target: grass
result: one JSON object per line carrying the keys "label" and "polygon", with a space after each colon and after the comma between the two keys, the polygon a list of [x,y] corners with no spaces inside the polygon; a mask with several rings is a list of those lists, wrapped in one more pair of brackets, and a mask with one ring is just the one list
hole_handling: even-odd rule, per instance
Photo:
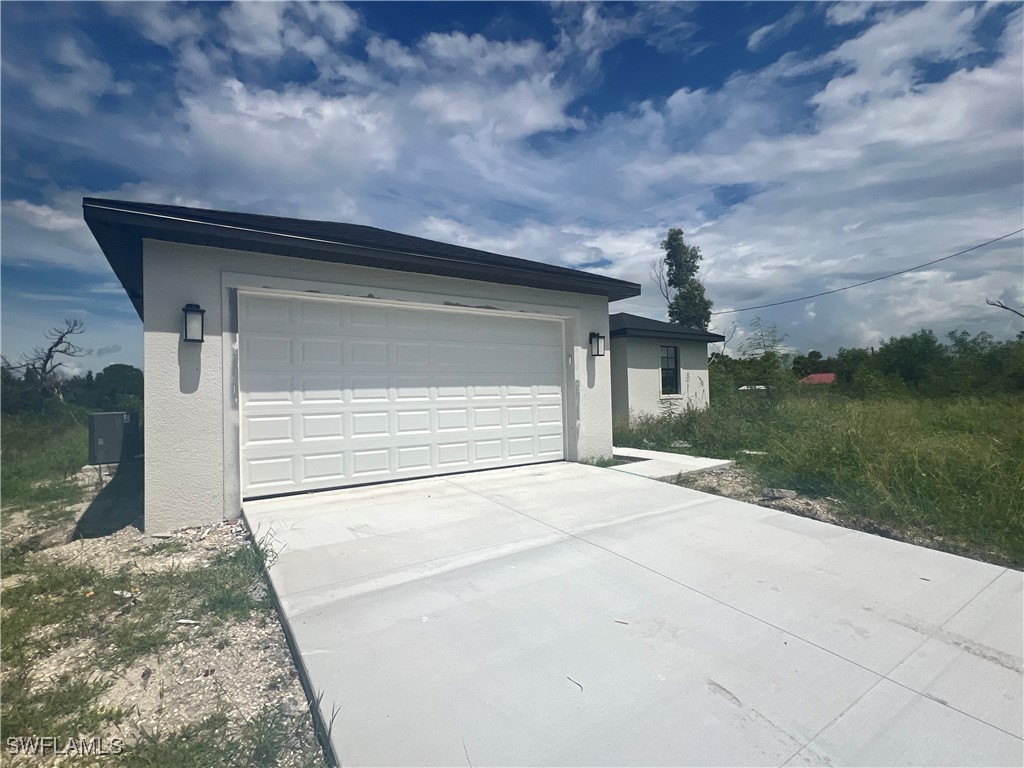
{"label": "grass", "polygon": [[[295,716],[287,713],[277,706],[266,706],[259,715],[244,723],[240,729],[233,730],[225,713],[218,713],[168,734],[147,734],[126,753],[134,766],[158,768],[173,766],[177,768],[207,768],[215,766],[266,766],[278,764],[285,744],[291,739],[297,725]],[[305,765],[322,766],[320,761],[310,761]]]}
{"label": "grass", "polygon": [[65,519],[70,513],[67,507],[81,500],[82,492],[74,483],[63,482],[84,467],[88,458],[86,411],[68,406],[45,413],[1,414],[2,444],[0,448],[0,488],[4,508],[31,508],[36,517],[42,519]]}
{"label": "grass", "polygon": [[[5,672],[0,693],[0,714],[6,734],[96,733],[125,719],[125,712],[102,709],[97,702],[112,676],[136,660],[198,632],[211,633],[231,619],[244,620],[256,613],[272,616],[272,607],[262,581],[263,554],[256,547],[246,546],[218,556],[207,566],[150,573],[130,572],[127,568],[110,575],[86,565],[28,562],[16,584],[3,590],[3,640],[0,657]],[[274,764],[300,724],[296,716],[268,707],[261,715],[229,730],[227,714],[220,714],[168,734],[147,734],[139,744],[125,745],[133,765],[213,766]],[[45,685],[34,684],[29,671],[54,648],[91,639],[95,649],[81,670],[63,674]],[[200,626],[183,630],[175,623],[180,617],[200,621]],[[134,602],[116,594],[115,589],[139,596]]]}
{"label": "grass", "polygon": [[584,460],[579,463],[582,463],[601,468],[609,468],[630,463],[635,460],[626,458],[614,457],[608,457],[589,460]]}
{"label": "grass", "polygon": [[[125,712],[101,708],[99,701],[113,679],[140,658],[200,634],[213,635],[228,622],[275,614],[264,581],[265,552],[260,546],[245,546],[216,556],[206,565],[149,572],[127,567],[109,574],[83,564],[46,562],[28,556],[40,544],[37,536],[22,537],[17,545],[4,545],[0,560],[4,578],[17,574],[3,589],[0,712],[5,736],[109,733],[129,717]],[[16,510],[38,530],[72,516],[71,506],[82,499],[82,490],[70,479],[87,461],[87,430],[84,412],[66,406],[45,414],[2,414],[2,486],[5,527],[11,522],[9,511]],[[137,743],[125,744],[122,759],[139,766],[240,766],[279,764],[299,730],[308,732],[307,714],[290,713],[270,703],[257,716],[241,719],[228,707],[199,722],[165,733],[144,733]],[[43,680],[32,674],[55,649],[80,643],[87,654],[78,667]],[[144,554],[173,556],[187,549],[180,541],[157,541],[144,549]],[[180,617],[201,622],[186,628],[176,624]],[[324,765],[315,755],[309,765]],[[134,599],[116,593],[132,593]]]}
{"label": "grass", "polygon": [[859,400],[819,393],[730,399],[707,410],[653,418],[642,418],[616,429],[616,445],[668,450],[680,439],[690,444],[687,451],[736,460],[755,470],[766,485],[789,488],[803,493],[840,499],[850,514],[895,528],[941,537],[968,548],[976,556],[1021,568],[1024,562],[1024,400],[1011,397],[951,400],[901,399]]}

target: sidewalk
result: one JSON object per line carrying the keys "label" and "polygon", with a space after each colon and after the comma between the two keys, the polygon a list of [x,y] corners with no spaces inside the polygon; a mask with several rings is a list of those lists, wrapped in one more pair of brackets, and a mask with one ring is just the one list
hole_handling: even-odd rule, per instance
{"label": "sidewalk", "polygon": [[734,462],[730,460],[713,459],[674,453],[639,449],[613,447],[613,458],[632,459],[628,462],[610,468],[614,470],[638,476],[659,480],[671,480],[680,475],[716,468],[731,466]]}

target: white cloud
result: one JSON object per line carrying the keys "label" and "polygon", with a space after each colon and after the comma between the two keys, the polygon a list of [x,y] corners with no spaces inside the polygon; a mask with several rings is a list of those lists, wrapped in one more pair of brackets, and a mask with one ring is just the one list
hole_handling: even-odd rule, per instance
{"label": "white cloud", "polygon": [[492,41],[479,34],[468,36],[460,32],[447,34],[431,33],[424,37],[419,46],[420,51],[430,62],[441,66],[471,71],[478,76],[485,76],[495,72],[510,72],[516,70],[531,70],[547,57],[547,51],[539,41],[513,42]]}
{"label": "white cloud", "polygon": [[826,12],[827,21],[834,25],[842,25],[853,24],[864,20],[880,4],[864,0],[844,0],[829,5]]}
{"label": "white cloud", "polygon": [[70,36],[60,36],[50,45],[42,58],[22,64],[15,64],[8,60],[4,61],[4,74],[24,86],[37,104],[47,109],[62,111],[66,110],[87,116],[93,112],[97,99],[108,94],[114,96],[128,96],[133,92],[133,83],[116,79],[110,66],[99,59],[87,54],[76,39]]}
{"label": "white cloud", "polygon": [[260,59],[278,59],[288,50],[298,52],[314,60],[327,56],[334,46],[346,42],[358,26],[358,15],[343,3],[238,2],[230,5],[221,13],[220,20],[228,29],[227,48],[235,53]]}
{"label": "white cloud", "polygon": [[784,37],[801,21],[805,18],[808,6],[798,3],[780,19],[770,24],[762,26],[749,35],[747,43],[747,49],[752,52],[756,52],[766,44],[776,42]]}
{"label": "white cloud", "polygon": [[[966,5],[936,5],[874,8],[834,49],[809,60],[792,53],[757,71],[735,73],[719,86],[681,86],[668,99],[650,98],[601,115],[575,105],[600,83],[602,56],[627,39],[644,39],[657,19],[672,24],[678,60],[699,43],[689,16],[672,7],[556,6],[557,36],[511,42],[451,29],[405,44],[366,28],[347,6],[236,7],[200,13],[190,6],[139,7],[140,32],[172,52],[176,81],[162,113],[100,112],[73,125],[19,114],[31,129],[51,141],[74,141],[91,157],[122,163],[146,181],[95,190],[47,187],[41,199],[4,201],[4,262],[53,264],[112,277],[80,217],[82,193],[365,223],[537,260],[585,268],[644,284],[645,295],[611,308],[663,317],[664,308],[647,275],[667,227],[680,225],[705,254],[703,273],[716,311],[817,293],[928,260],[1019,227],[1022,105],[1021,12],[1009,14],[1000,49],[982,63],[973,58],[979,13]],[[921,325],[988,327],[983,301],[1020,282],[1020,241],[958,259],[918,280],[899,279],[761,313],[792,331],[794,346],[833,349],[914,330]],[[308,58],[314,75],[277,81],[265,73],[295,54]],[[922,61],[954,68],[952,74],[931,81],[923,75]],[[120,286],[108,280],[88,296],[118,295]],[[714,323],[726,329],[736,316],[719,315]],[[229,38],[217,37],[220,21],[231,25]],[[854,17],[829,9],[833,24]],[[365,57],[348,51],[365,39]]]}
{"label": "white cloud", "polygon": [[76,229],[82,226],[81,218],[47,205],[35,204],[25,200],[15,200],[4,203],[4,207],[9,210],[11,214],[40,229],[55,231],[66,231]]}
{"label": "white cloud", "polygon": [[151,2],[112,2],[105,6],[106,10],[113,15],[120,16],[131,22],[144,37],[161,46],[169,46],[187,39],[195,39],[206,33],[206,28],[198,11],[177,3]]}

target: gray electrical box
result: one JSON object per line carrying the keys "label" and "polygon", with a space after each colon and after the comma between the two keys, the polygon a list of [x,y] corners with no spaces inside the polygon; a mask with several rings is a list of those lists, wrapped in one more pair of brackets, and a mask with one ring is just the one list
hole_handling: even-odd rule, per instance
{"label": "gray electrical box", "polygon": [[88,414],[89,463],[93,465],[118,463],[137,459],[142,452],[142,445],[139,412],[102,412]]}

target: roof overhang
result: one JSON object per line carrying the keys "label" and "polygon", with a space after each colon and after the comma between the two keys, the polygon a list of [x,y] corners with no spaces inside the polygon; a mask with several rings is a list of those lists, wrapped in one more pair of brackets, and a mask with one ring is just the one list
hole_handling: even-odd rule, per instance
{"label": "roof overhang", "polygon": [[609,332],[612,338],[626,337],[695,341],[707,343],[713,343],[725,341],[725,337],[719,334],[708,332],[678,331],[678,332],[642,329],[621,328]]}
{"label": "roof overhang", "polygon": [[525,260],[501,257],[503,264],[484,263],[462,255],[470,250],[452,246],[452,255],[425,254],[412,251],[394,250],[277,231],[270,228],[240,226],[236,224],[220,223],[189,216],[186,208],[175,208],[173,214],[142,210],[128,202],[83,198],[83,211],[85,220],[139,315],[143,318],[142,240],[149,239],[211,247],[273,254],[288,257],[552,290],[604,296],[613,301],[641,295],[639,284],[582,271],[560,268],[554,274],[551,266]]}

